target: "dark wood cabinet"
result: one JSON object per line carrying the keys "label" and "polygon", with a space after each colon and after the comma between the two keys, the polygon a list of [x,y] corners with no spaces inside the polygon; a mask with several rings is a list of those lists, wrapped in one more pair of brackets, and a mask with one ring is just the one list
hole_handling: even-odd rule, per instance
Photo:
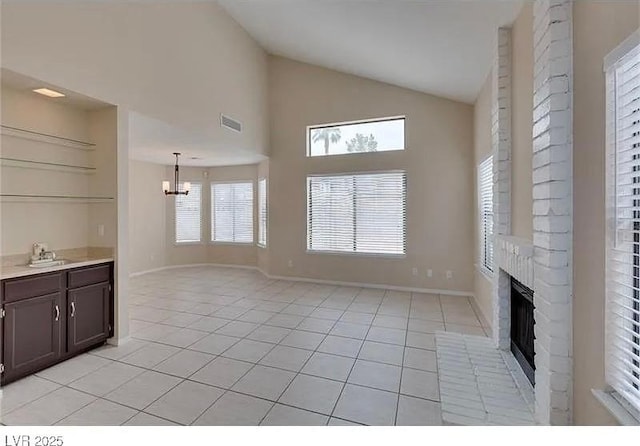
{"label": "dark wood cabinet", "polygon": [[69,290],[67,294],[67,332],[68,352],[74,352],[80,351],[107,339],[109,335],[109,307],[110,285],[106,282]]}
{"label": "dark wood cabinet", "polygon": [[4,329],[4,369],[3,379],[8,381],[34,372],[56,362],[62,356],[61,327],[64,319],[61,292],[51,294],[10,303],[5,306]]}
{"label": "dark wood cabinet", "polygon": [[101,344],[113,334],[113,263],[108,263],[13,279],[3,280],[0,289],[0,319],[3,338],[0,362],[4,369],[0,368],[0,382],[4,384],[43,369]]}

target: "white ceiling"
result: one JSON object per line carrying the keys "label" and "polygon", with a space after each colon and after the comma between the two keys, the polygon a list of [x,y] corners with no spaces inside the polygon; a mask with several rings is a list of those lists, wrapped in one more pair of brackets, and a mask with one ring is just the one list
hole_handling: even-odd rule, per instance
{"label": "white ceiling", "polygon": [[210,137],[198,134],[191,130],[187,130],[173,126],[164,122],[132,111],[129,116],[129,132],[130,158],[137,160],[167,165],[173,165],[176,159],[171,153],[176,152],[182,153],[179,163],[185,166],[225,166],[258,163],[266,158],[264,156],[253,152],[234,149],[227,145],[217,143]]}
{"label": "white ceiling", "polygon": [[49,88],[64,94],[66,97],[54,98],[55,103],[85,110],[95,110],[111,106],[111,104],[106,103],[55,85],[35,79],[1,67],[0,72],[0,79],[3,85],[16,90],[27,92],[41,98],[45,97],[31,91],[37,88]]}
{"label": "white ceiling", "polygon": [[217,0],[240,25],[270,53],[384,82],[469,103],[474,102],[490,68],[497,27],[512,24],[522,5],[522,0],[223,0]]}
{"label": "white ceiling", "polygon": [[[191,130],[179,128],[162,121],[131,111],[129,115],[129,154],[131,159],[166,165],[173,165],[175,161],[174,152],[181,152],[180,165],[189,166],[224,166],[259,163],[267,157],[251,151],[230,148],[231,146],[213,141],[211,137],[200,135]],[[64,98],[47,99],[59,104],[88,111],[98,110],[112,105],[47,82],[35,79],[1,67],[0,72],[1,85],[41,97],[31,91],[35,88],[47,87],[65,94]]]}

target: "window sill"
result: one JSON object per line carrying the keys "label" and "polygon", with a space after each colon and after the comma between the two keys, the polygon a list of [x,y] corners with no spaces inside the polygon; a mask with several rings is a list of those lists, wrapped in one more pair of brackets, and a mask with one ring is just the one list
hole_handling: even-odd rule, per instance
{"label": "window sill", "polygon": [[174,241],[173,245],[176,246],[193,246],[204,245],[204,242],[200,241],[186,242],[176,242]]}
{"label": "window sill", "polygon": [[210,241],[209,244],[212,245],[219,245],[226,246],[224,245],[233,246],[253,246],[255,242],[236,242],[216,241]]}
{"label": "window sill", "polygon": [[621,397],[616,392],[597,389],[592,389],[592,393],[595,397],[620,424],[624,426],[640,426],[640,413],[633,413],[631,408],[624,404],[620,401]]}
{"label": "window sill", "polygon": [[330,251],[310,250],[306,250],[306,254],[340,256],[363,257],[381,258],[392,259],[404,259],[407,257],[406,254],[393,254],[371,253],[345,252],[343,251]]}
{"label": "window sill", "polygon": [[477,264],[475,264],[476,270],[484,276],[488,281],[492,282],[493,280],[493,272],[489,270],[485,267],[481,265]]}

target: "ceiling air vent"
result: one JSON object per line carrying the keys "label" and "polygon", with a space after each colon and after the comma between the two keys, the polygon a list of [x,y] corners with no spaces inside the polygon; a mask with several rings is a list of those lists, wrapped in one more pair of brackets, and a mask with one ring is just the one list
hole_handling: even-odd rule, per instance
{"label": "ceiling air vent", "polygon": [[231,118],[223,114],[221,114],[221,126],[230,130],[237,132],[242,132],[242,124],[238,121]]}

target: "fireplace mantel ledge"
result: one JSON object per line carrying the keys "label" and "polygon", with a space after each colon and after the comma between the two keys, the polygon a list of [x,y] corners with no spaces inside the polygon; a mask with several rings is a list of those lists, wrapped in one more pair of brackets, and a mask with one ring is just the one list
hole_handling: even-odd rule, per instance
{"label": "fireplace mantel ledge", "polygon": [[529,240],[523,238],[512,236],[499,236],[497,242],[497,246],[500,268],[507,272],[507,273],[526,286],[533,289],[533,243]]}

